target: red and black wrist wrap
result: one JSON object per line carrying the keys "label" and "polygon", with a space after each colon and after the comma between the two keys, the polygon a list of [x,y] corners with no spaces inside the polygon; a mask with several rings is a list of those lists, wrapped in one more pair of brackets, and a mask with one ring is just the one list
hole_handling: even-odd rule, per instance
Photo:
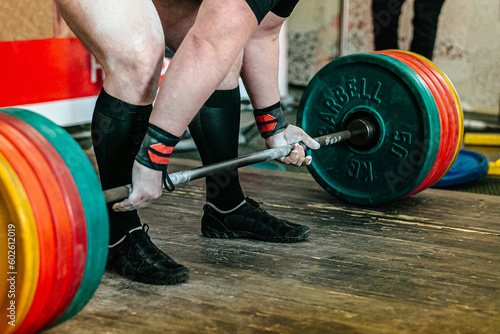
{"label": "red and black wrist wrap", "polygon": [[167,169],[170,156],[174,149],[175,145],[179,142],[179,138],[150,123],[138,153],[135,159],[141,164],[149,168],[163,172],[165,187],[169,190],[173,190],[173,185],[168,177]]}
{"label": "red and black wrist wrap", "polygon": [[277,101],[277,103],[273,105],[263,109],[254,109],[254,116],[260,133],[263,138],[267,138],[272,136],[283,131],[287,128],[288,124],[285,118],[284,113],[281,107],[281,103]]}

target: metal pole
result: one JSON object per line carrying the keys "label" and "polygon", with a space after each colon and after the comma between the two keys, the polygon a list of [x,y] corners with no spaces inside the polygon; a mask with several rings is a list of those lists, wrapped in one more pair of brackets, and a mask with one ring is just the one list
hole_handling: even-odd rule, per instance
{"label": "metal pole", "polygon": [[350,52],[348,51],[349,43],[349,0],[342,0],[341,16],[340,39],[340,55],[341,57],[346,55]]}
{"label": "metal pole", "polygon": [[[169,176],[173,184],[176,185],[193,180],[246,166],[287,156],[292,151],[294,144],[291,144],[265,150],[258,152],[249,154],[225,161],[169,174]],[[359,128],[350,131],[346,130],[315,138],[314,138],[322,147],[331,145],[348,140],[352,137],[365,137],[367,141],[372,138],[373,132],[372,126],[363,121],[357,120],[361,125],[361,129]],[[104,191],[104,195],[107,203],[114,202],[128,197],[131,190],[131,185],[126,185]]]}

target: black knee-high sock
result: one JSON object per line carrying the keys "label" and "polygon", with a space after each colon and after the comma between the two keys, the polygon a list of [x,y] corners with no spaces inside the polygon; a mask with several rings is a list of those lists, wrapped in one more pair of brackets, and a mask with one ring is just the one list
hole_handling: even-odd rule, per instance
{"label": "black knee-high sock", "polygon": [[[238,143],[240,119],[240,94],[239,87],[231,90],[216,90],[200,110],[191,123],[189,127],[190,131],[199,151],[202,161],[204,165],[234,158],[238,155]],[[233,171],[222,173],[206,178],[206,200],[222,210],[230,210],[242,202],[244,197],[239,181],[237,169]]]}
{"label": "black knee-high sock", "polygon": [[[96,103],[92,121],[92,138],[102,186],[104,190],[131,183],[131,178],[133,163],[148,127],[149,119],[152,109],[152,105],[138,106],[127,103],[111,96],[102,89]],[[137,211],[123,212],[114,212],[111,207],[115,203],[108,203],[108,210],[110,221],[110,246],[120,240],[126,232],[133,228],[141,226]]]}

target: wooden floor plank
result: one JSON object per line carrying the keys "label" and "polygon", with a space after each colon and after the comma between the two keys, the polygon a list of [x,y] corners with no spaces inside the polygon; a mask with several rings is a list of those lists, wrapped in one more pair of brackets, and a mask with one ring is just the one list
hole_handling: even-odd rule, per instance
{"label": "wooden floor plank", "polygon": [[[188,283],[170,287],[152,286],[132,282],[107,272],[96,294],[84,310],[63,324],[46,332],[51,334],[110,333],[451,333],[495,333],[500,327],[500,202],[498,197],[431,189],[406,199],[375,207],[354,206],[340,201],[324,191],[308,174],[259,170],[245,167],[240,172],[245,193],[261,202],[268,211],[282,218],[308,225],[313,231],[308,241],[296,244],[276,244],[245,240],[221,240],[202,237],[200,231],[201,209],[204,203],[204,182],[200,180],[177,186],[176,192],[166,194],[154,204],[140,212],[143,222],[151,226],[150,235],[160,248],[191,270],[191,277]],[[187,160],[172,160],[173,169],[192,167],[195,162]]]}

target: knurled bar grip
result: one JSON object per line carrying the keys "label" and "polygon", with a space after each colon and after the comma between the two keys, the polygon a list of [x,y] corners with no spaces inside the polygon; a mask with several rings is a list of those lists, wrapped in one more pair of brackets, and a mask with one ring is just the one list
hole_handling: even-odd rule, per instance
{"label": "knurled bar grip", "polygon": [[[168,174],[173,184],[176,185],[204,177],[209,176],[247,166],[257,163],[272,160],[279,158],[288,156],[293,149],[294,143],[286,145],[264,150],[224,161],[170,174]],[[346,130],[315,138],[314,138],[322,147],[348,140],[352,137],[351,131]],[[131,191],[131,184],[109,189],[104,192],[104,196],[107,203],[115,202],[127,198]],[[299,144],[303,146],[305,150],[304,144]]]}

